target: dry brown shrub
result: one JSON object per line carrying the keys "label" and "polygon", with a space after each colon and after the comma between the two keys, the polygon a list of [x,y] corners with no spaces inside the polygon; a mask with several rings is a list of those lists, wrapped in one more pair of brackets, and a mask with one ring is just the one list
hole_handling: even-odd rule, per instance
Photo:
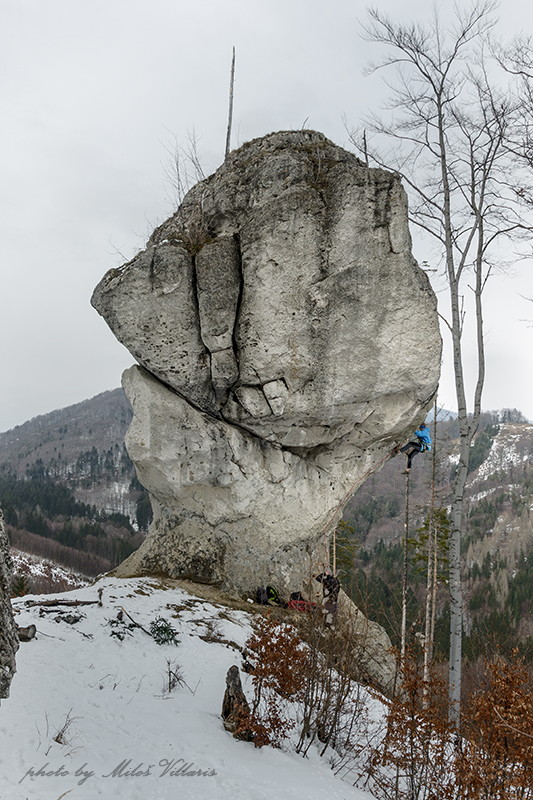
{"label": "dry brown shrub", "polygon": [[298,724],[299,737],[295,750],[305,755],[316,740],[323,744],[321,755],[330,747],[338,752],[332,762],[336,772],[358,777],[356,784],[370,791],[380,800],[533,800],[533,683],[523,662],[515,652],[509,662],[499,656],[486,664],[484,678],[463,708],[460,735],[448,720],[447,683],[436,664],[431,670],[429,680],[424,681],[422,666],[410,655],[401,663],[402,689],[392,700],[379,696],[386,709],[383,729],[373,727],[373,745],[365,747],[361,724],[363,709],[356,683],[361,655],[350,638],[324,626],[321,615],[306,616],[299,629],[270,618],[260,616],[256,631],[245,645],[254,691],[252,710],[241,726],[251,731],[257,748],[269,744],[279,748]]}
{"label": "dry brown shrub", "polygon": [[402,662],[403,685],[401,695],[387,702],[386,728],[384,735],[363,767],[358,783],[371,790],[378,799],[397,800],[533,800],[533,697],[531,679],[522,661],[514,654],[509,662],[500,657],[485,663],[485,679],[479,689],[472,694],[462,713],[461,736],[447,720],[447,683],[433,670],[428,682],[424,682],[420,666],[409,657]]}
{"label": "dry brown shrub", "polygon": [[501,800],[511,798],[518,800],[531,800],[533,796],[533,695],[530,677],[523,663],[515,650],[509,662],[499,657],[486,664],[484,686],[472,695],[464,714],[462,751],[458,757],[457,770],[461,786],[461,797],[465,800]]}
{"label": "dry brown shrub", "polygon": [[454,770],[455,752],[453,746],[453,730],[447,719],[447,687],[445,681],[432,671],[429,681],[424,681],[421,665],[408,655],[400,664],[403,679],[401,693],[393,699],[384,699],[387,709],[385,733],[379,745],[373,748],[364,770],[376,797],[398,800],[451,800],[456,797],[457,783]]}
{"label": "dry brown shrub", "polygon": [[254,692],[254,698],[250,715],[240,723],[238,730],[244,729],[252,731],[255,747],[261,747],[268,744],[275,747],[280,747],[282,741],[288,737],[297,722],[287,714],[286,701],[294,701],[300,699],[302,690],[302,676],[306,661],[306,647],[292,627],[280,623],[268,617],[260,616],[255,631],[246,643],[246,651]]}
{"label": "dry brown shrub", "polygon": [[270,744],[277,747],[298,727],[298,739],[295,745],[296,752],[305,755],[316,740],[321,743],[321,755],[329,748],[353,748],[357,721],[362,709],[359,686],[354,680],[357,670],[358,650],[348,636],[326,626],[323,615],[317,613],[300,616],[301,630],[267,617],[260,617],[255,634],[247,641],[245,651],[254,689],[254,699],[250,716],[242,725],[254,731],[255,746]]}

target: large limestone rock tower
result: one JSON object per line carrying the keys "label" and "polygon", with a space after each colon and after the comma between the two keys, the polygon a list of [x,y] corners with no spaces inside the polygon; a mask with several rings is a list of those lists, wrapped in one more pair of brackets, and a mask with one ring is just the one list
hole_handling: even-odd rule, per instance
{"label": "large limestone rock tower", "polygon": [[273,583],[282,591],[300,590],[325,561],[324,527],[352,485],[374,467],[423,420],[438,384],[441,350],[435,299],[426,276],[412,258],[405,193],[397,175],[370,168],[316,131],[279,132],[241,146],[216,173],[190,190],[179,210],[153,233],[144,251],[120,269],[111,270],[96,288],[91,302],[139,364],[124,372],[123,385],[135,414],[125,442],[140,479],[150,492],[155,517],[144,544],[119,569],[118,575],[135,575],[158,572],[214,583],[243,595],[254,593],[257,585]]}

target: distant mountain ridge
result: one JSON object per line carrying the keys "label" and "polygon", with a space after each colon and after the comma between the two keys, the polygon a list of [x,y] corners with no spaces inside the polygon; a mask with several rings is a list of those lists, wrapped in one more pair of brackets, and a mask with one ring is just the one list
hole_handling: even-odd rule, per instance
{"label": "distant mountain ridge", "polygon": [[[131,408],[122,389],[119,388],[103,392],[89,399],[36,417],[5,432],[0,433],[0,464],[7,462],[18,471],[24,466],[20,463],[25,454],[32,459],[30,464],[36,460],[33,455],[38,447],[61,441],[61,449],[76,441],[75,451],[81,442],[91,446],[101,446],[111,440],[123,438],[133,416]],[[50,446],[37,456],[42,457],[43,453],[51,453]]]}
{"label": "distant mountain ridge", "polygon": [[21,479],[31,469],[40,468],[49,477],[61,482],[69,482],[78,501],[95,506],[100,510],[125,514],[134,522],[138,492],[131,493],[129,488],[135,472],[124,445],[124,437],[133,416],[131,408],[122,389],[117,388],[76,404],[38,416],[0,435],[0,474],[11,474]]}
{"label": "distant mountain ridge", "polygon": [[94,418],[94,408],[98,408],[97,416],[105,416],[105,409],[123,403],[125,411],[132,416],[131,408],[121,388],[104,391],[93,397],[79,402],[35,417],[4,432],[0,432],[0,444],[8,443],[17,439],[21,434],[38,433],[56,423],[68,422],[75,419]]}
{"label": "distant mountain ridge", "polygon": [[[102,393],[88,400],[39,416],[0,435],[0,497],[12,546],[85,575],[95,575],[109,570],[137,548],[142,541],[151,517],[151,508],[148,494],[140,484],[124,444],[124,437],[132,418],[132,410],[121,388]],[[32,584],[37,580],[28,563],[21,561],[19,566]],[[50,592],[57,581],[50,571],[38,579],[41,583],[48,578]]]}

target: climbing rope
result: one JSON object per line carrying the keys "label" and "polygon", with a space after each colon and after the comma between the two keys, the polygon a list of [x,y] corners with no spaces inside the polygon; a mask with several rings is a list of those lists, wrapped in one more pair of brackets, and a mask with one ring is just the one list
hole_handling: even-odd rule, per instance
{"label": "climbing rope", "polygon": [[394,447],[392,451],[385,456],[384,458],[371,468],[362,476],[355,481],[339,504],[323,531],[324,535],[325,553],[325,563],[328,568],[330,567],[329,550],[327,540],[327,532],[333,521],[339,512],[348,500],[357,484],[362,482],[367,476],[373,472],[384,462],[398,452],[397,447]]}
{"label": "climbing rope", "polygon": [[406,650],[406,628],[407,606],[407,578],[408,556],[408,542],[409,520],[409,483],[410,473],[407,469],[406,474],[405,501],[404,532],[403,545],[404,549],[403,558],[402,583],[402,612],[401,635],[401,655],[404,659]]}

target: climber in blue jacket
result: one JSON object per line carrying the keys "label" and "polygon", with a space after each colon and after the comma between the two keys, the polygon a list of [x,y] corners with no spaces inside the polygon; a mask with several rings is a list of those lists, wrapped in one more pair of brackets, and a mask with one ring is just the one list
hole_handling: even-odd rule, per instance
{"label": "climber in blue jacket", "polygon": [[432,442],[429,429],[424,423],[421,423],[420,428],[415,431],[416,441],[411,441],[399,449],[403,452],[407,453],[408,459],[406,472],[410,471],[414,455],[420,452],[430,451],[431,449]]}

